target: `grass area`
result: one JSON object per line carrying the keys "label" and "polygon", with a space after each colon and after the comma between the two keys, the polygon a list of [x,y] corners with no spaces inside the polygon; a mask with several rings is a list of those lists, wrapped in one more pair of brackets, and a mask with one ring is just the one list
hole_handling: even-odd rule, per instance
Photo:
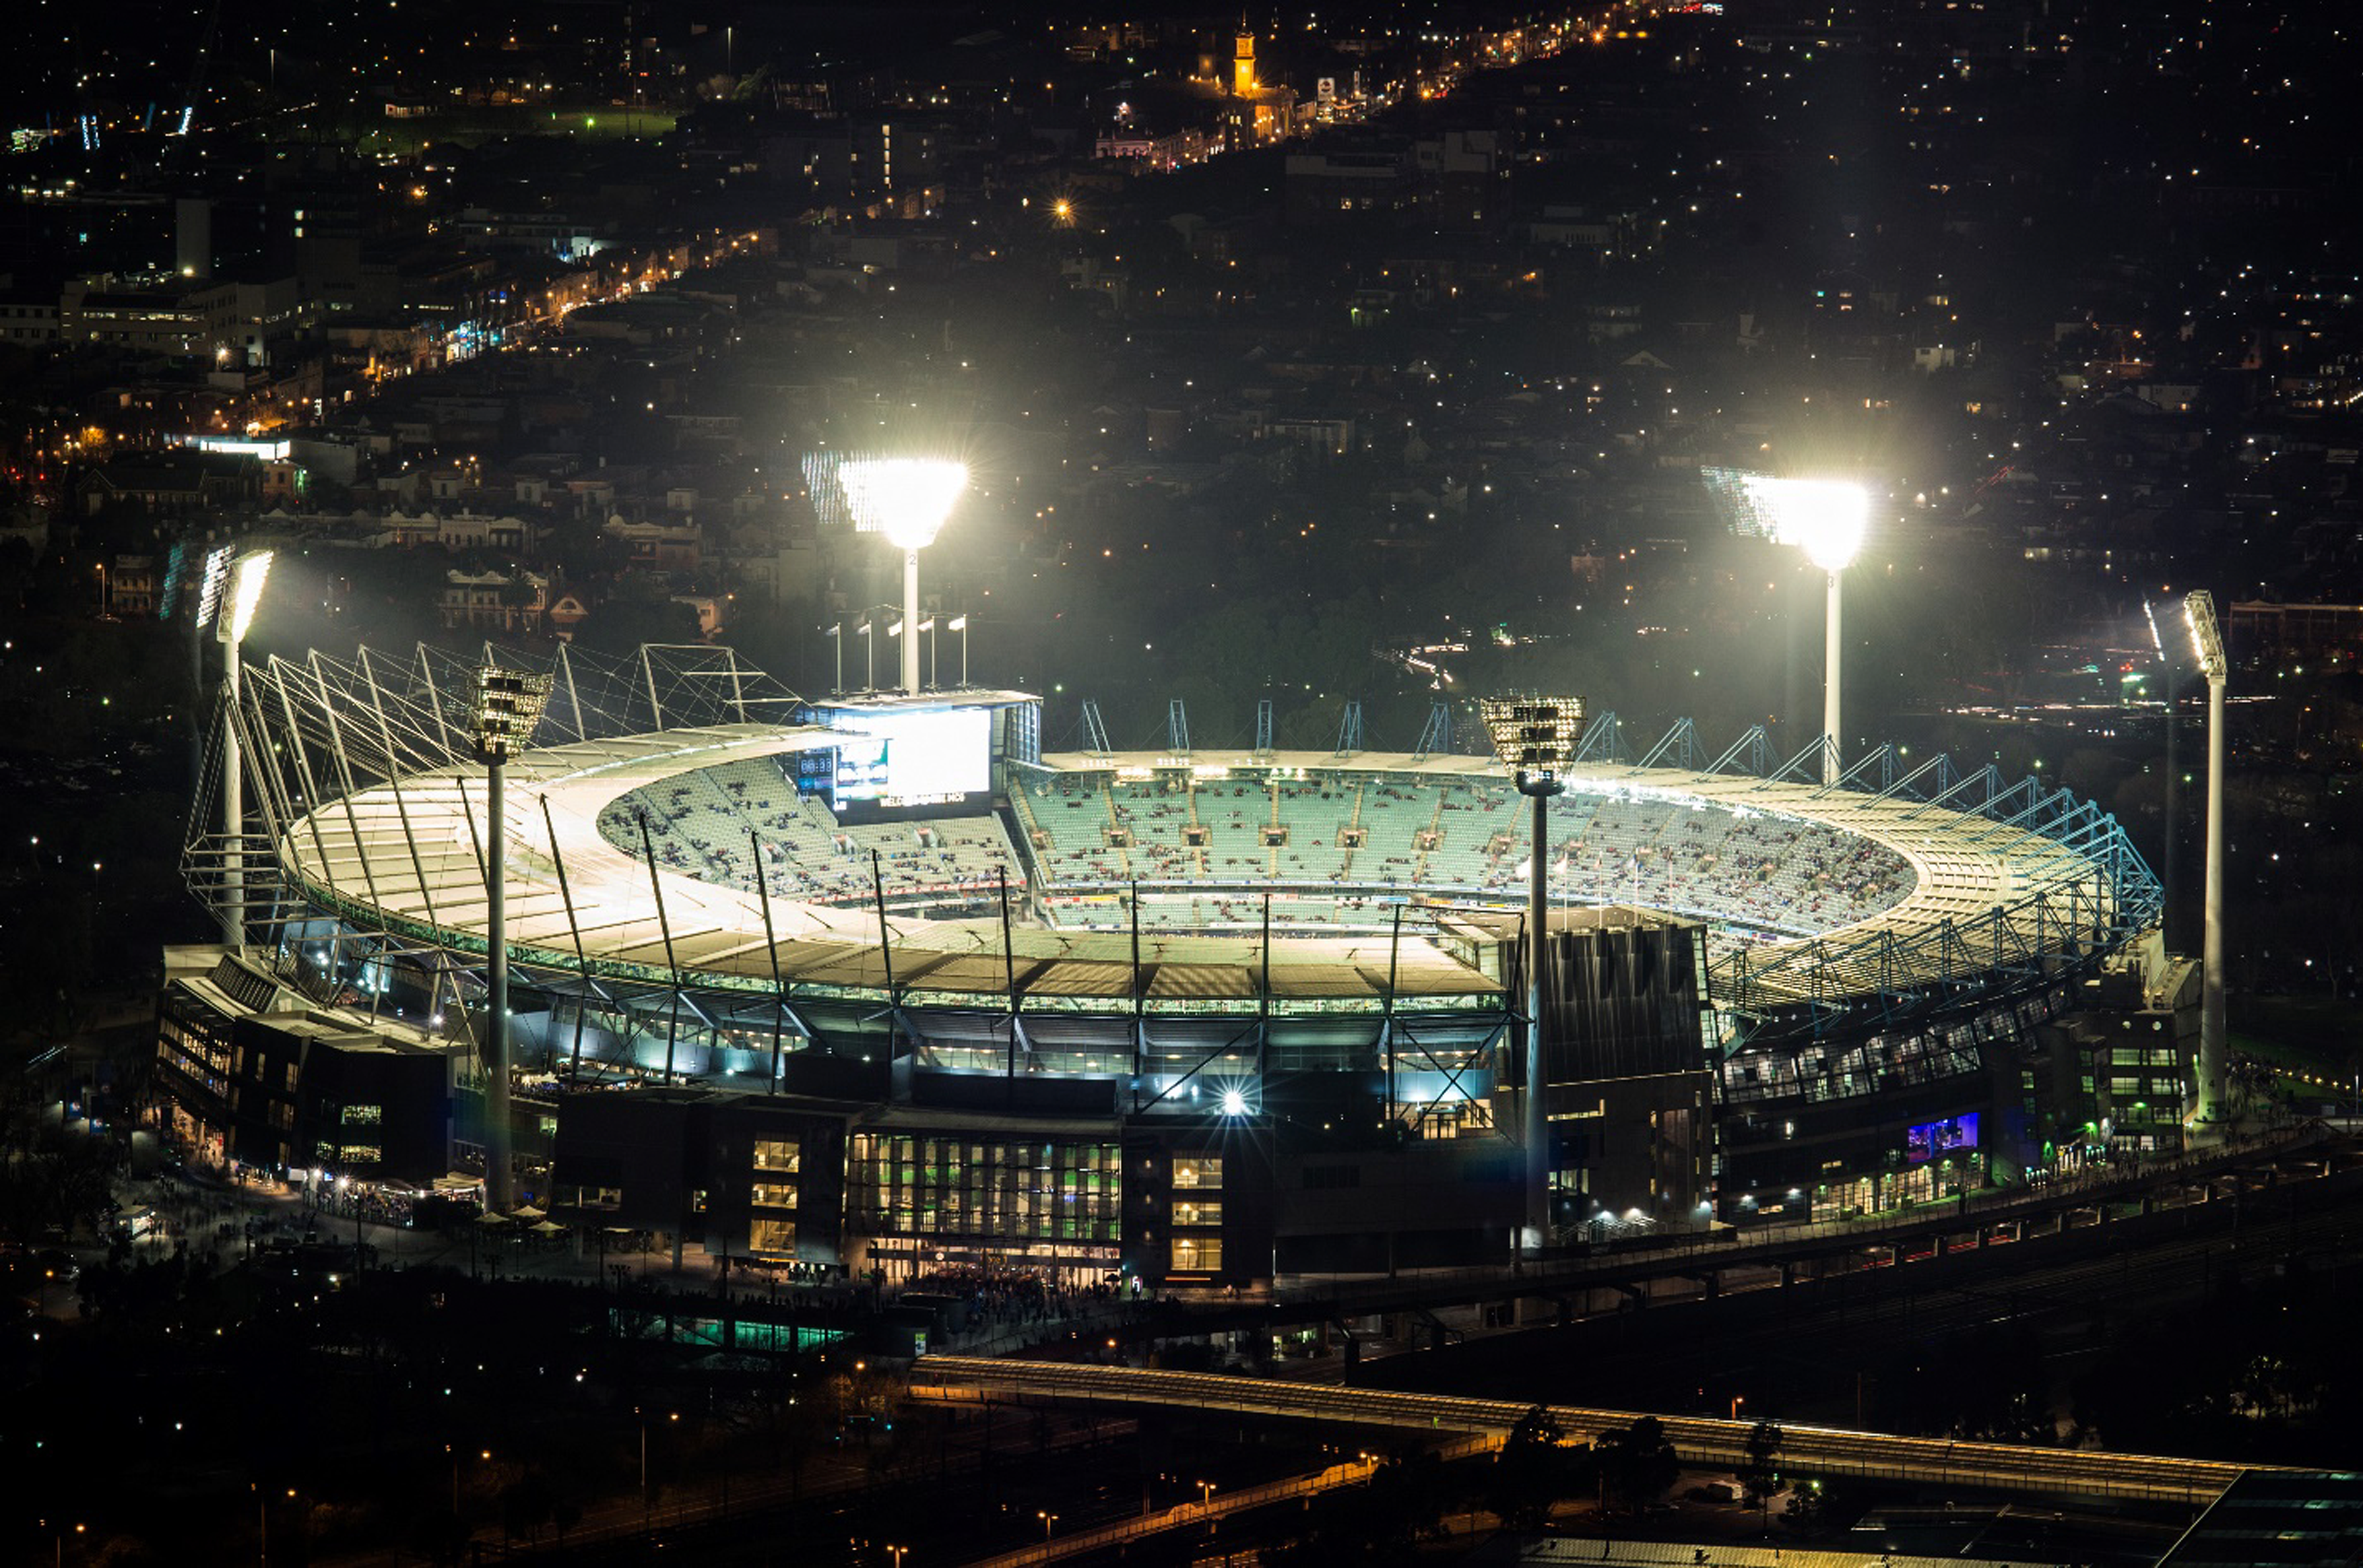
{"label": "grass area", "polygon": [[2235,1055],[2273,1066],[2284,1085],[2306,1101],[2324,1097],[2346,1098],[2363,1064],[2363,1004],[2325,997],[2250,996],[2238,999],[2229,1016],[2229,1043]]}
{"label": "grass area", "polygon": [[549,136],[596,140],[646,139],[660,137],[672,129],[677,118],[671,111],[605,105],[590,105],[471,107],[443,111],[411,119],[372,121],[354,138],[363,155],[415,155],[427,143],[471,144],[500,137]]}
{"label": "grass area", "polygon": [[2231,1039],[2235,1048],[2263,1062],[2307,1071],[2350,1073],[2363,1066],[2363,1003],[2324,996],[2249,996],[2236,999],[2228,1012]]}

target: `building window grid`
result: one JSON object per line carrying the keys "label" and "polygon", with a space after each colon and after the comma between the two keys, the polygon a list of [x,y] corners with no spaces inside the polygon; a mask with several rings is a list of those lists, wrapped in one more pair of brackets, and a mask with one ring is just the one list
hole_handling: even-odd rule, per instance
{"label": "building window grid", "polygon": [[1115,1144],[1007,1143],[923,1135],[856,1133],[848,1165],[848,1209],[854,1227],[876,1234],[925,1234],[942,1231],[1015,1241],[1114,1242],[1119,1239],[1120,1204],[1119,1151]]}

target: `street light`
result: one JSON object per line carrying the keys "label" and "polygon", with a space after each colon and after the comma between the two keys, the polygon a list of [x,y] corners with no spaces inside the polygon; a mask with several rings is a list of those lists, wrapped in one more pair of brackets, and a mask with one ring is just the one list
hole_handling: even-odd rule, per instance
{"label": "street light", "polygon": [[1701,470],[1710,491],[1726,504],[1735,530],[1802,548],[1810,561],[1827,574],[1825,628],[1823,783],[1835,786],[1840,777],[1842,700],[1841,573],[1858,555],[1868,530],[1869,498],[1863,487],[1847,482],[1775,477],[1725,469]]}
{"label": "street light", "polygon": [[1548,698],[1504,696],[1479,700],[1480,713],[1503,766],[1514,770],[1516,789],[1533,801],[1528,909],[1527,1012],[1522,1123],[1525,1150],[1526,1206],[1525,1247],[1539,1252],[1548,1237],[1550,1171],[1543,1090],[1545,1077],[1543,1044],[1548,850],[1548,801],[1565,788],[1558,774],[1572,762],[1586,715],[1582,698]]}
{"label": "street light", "polygon": [[505,898],[505,848],[503,805],[505,764],[513,753],[526,748],[552,690],[552,676],[486,667],[478,669],[471,713],[476,758],[486,766],[487,789],[485,874],[487,893],[488,1012],[483,1064],[488,1079],[484,1104],[487,1208],[504,1214],[514,1207],[510,1110],[510,1030]]}
{"label": "street light", "polygon": [[[915,627],[919,620],[918,553],[935,539],[969,480],[967,466],[954,461],[915,458],[856,459],[840,465],[838,476],[859,532],[881,534],[904,552],[904,624]],[[915,638],[905,638],[902,651],[903,684],[907,695],[917,696],[921,690]]]}
{"label": "street light", "polygon": [[243,948],[245,897],[242,844],[244,816],[239,712],[242,684],[241,649],[267,581],[275,553],[269,549],[245,551],[227,565],[227,589],[215,621],[216,636],[225,648],[225,712],[222,790],[223,829],[227,846],[225,866],[227,896],[223,919],[226,942],[233,951]]}
{"label": "street light", "polygon": [[2202,955],[2202,1009],[2194,1120],[2203,1126],[2220,1121],[2224,1114],[2226,1067],[2222,924],[2223,917],[2224,804],[2225,741],[2224,715],[2228,663],[2210,594],[2204,590],[2189,592],[2183,604],[2195,656],[2208,684],[2208,790],[2206,812]]}

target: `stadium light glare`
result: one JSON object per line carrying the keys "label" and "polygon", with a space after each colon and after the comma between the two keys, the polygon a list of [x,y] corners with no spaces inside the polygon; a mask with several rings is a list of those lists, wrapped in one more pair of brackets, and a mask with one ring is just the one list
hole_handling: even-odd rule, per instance
{"label": "stadium light glare", "polygon": [[1827,572],[1842,571],[1858,558],[1868,532],[1869,495],[1861,486],[1841,482],[1801,480],[1767,480],[1758,485],[1777,521],[1776,541],[1801,548],[1814,564]]}
{"label": "stadium light glare", "polygon": [[[867,458],[846,461],[838,467],[836,476],[859,532],[881,534],[904,553],[904,623],[915,626],[919,621],[918,553],[935,540],[970,480],[966,465],[954,461],[921,458]],[[921,691],[916,638],[906,638],[902,649],[903,688],[915,698]]]}
{"label": "stadium light glare", "polygon": [[228,569],[228,592],[215,626],[219,642],[233,646],[242,643],[250,630],[275,557],[275,551],[264,549],[240,553]]}
{"label": "stadium light glare", "polygon": [[1827,577],[1823,783],[1834,787],[1841,776],[1840,739],[1842,718],[1841,573],[1858,558],[1868,533],[1869,497],[1860,485],[1825,480],[1785,479],[1732,469],[1708,468],[1700,470],[1708,491],[1725,513],[1735,532],[1799,547]]}
{"label": "stadium light glare", "polygon": [[923,549],[934,542],[970,479],[964,463],[915,458],[849,460],[839,467],[838,478],[859,532],[882,534],[891,544],[906,550]]}
{"label": "stadium light glare", "polygon": [[1842,571],[1857,558],[1868,535],[1869,498],[1866,489],[1851,482],[1810,479],[1786,479],[1738,469],[1710,468],[1700,470],[1704,483],[1724,510],[1734,532],[1802,548],[1813,563],[1826,571]]}

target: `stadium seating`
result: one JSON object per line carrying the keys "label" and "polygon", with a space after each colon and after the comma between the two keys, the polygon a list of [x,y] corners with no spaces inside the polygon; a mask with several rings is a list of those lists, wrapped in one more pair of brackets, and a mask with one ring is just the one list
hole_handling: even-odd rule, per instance
{"label": "stadium seating", "polygon": [[[1012,889],[1037,886],[1053,922],[1082,927],[1125,925],[1134,918],[1115,894],[1141,889],[1140,923],[1170,929],[1258,930],[1268,890],[1275,926],[1374,930],[1387,925],[1401,897],[1512,906],[1524,898],[1528,854],[1526,801],[1505,781],[1341,772],[1292,779],[1115,779],[1105,774],[1036,775],[1012,795],[1017,843],[995,816],[843,827],[817,798],[799,793],[773,758],[755,758],[677,776],[619,798],[601,815],[602,834],[638,856],[642,812],[660,864],[701,879],[753,889],[756,840],[762,844],[764,884],[774,896],[826,904],[871,899],[873,852],[889,896],[904,907],[974,902],[1004,874]],[[1554,895],[1581,902],[1636,903],[1689,914],[1739,934],[1791,937],[1817,935],[1867,919],[1907,896],[1916,880],[1909,861],[1877,842],[1821,823],[1649,793],[1574,789],[1552,803],[1550,877]]]}
{"label": "stadium seating", "polygon": [[[600,814],[602,836],[636,856],[641,853],[639,816],[646,813],[649,841],[660,864],[698,878],[750,891],[761,886],[776,897],[822,903],[859,902],[872,898],[871,857],[874,851],[887,893],[900,902],[972,902],[1005,875],[1013,889],[1025,887],[1026,874],[997,819],[984,816],[842,827],[817,798],[799,793],[773,758],[752,758],[688,773],[619,797]],[[755,842],[763,845],[762,878],[758,884]]]}
{"label": "stadium seating", "polygon": [[[1039,881],[1063,922],[1056,896],[1104,894],[1137,878],[1143,891],[1143,925],[1230,931],[1260,925],[1262,889],[1275,893],[1274,922],[1374,928],[1391,920],[1392,894],[1416,893],[1428,900],[1514,903],[1524,896],[1528,852],[1525,801],[1509,784],[1481,779],[1341,775],[1297,780],[1112,780],[1104,775],[1061,775],[1026,789]],[[1640,902],[1764,935],[1806,936],[1861,921],[1909,894],[1915,878],[1907,860],[1873,842],[1823,824],[1688,801],[1574,790],[1553,803],[1551,878],[1555,895],[1587,902]],[[1107,925],[1129,922],[1117,908],[1099,902],[1078,923]],[[1208,889],[1179,896],[1193,882]],[[1112,849],[1110,828],[1126,843]]]}

